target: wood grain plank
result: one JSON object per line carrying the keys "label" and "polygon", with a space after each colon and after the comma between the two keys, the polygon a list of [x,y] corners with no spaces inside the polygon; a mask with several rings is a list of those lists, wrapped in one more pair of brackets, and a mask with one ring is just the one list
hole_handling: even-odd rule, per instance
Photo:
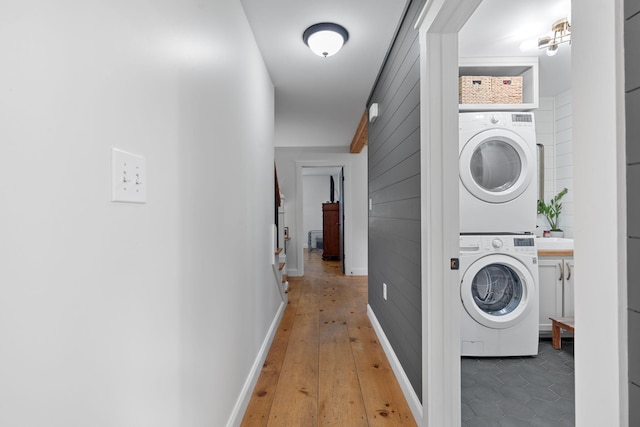
{"label": "wood grain plank", "polygon": [[314,290],[305,284],[300,295],[300,303],[297,310],[278,384],[271,409],[268,424],[275,426],[317,426],[318,358],[318,315],[317,300]]}
{"label": "wood grain plank", "polygon": [[246,427],[261,427],[266,426],[268,421],[276,388],[278,383],[280,371],[265,371],[263,370],[258,380],[252,397],[246,410],[242,421],[241,426]]}
{"label": "wood grain plank", "polygon": [[351,326],[349,330],[351,344],[363,393],[363,398],[370,426],[417,426],[406,401],[374,331],[367,318],[367,322]]}
{"label": "wood grain plank", "polygon": [[320,327],[319,370],[319,390],[318,413],[319,425],[348,426],[368,426],[360,385],[351,349],[347,326],[343,324],[329,323]]}
{"label": "wood grain plank", "polygon": [[245,412],[241,425],[243,427],[259,427],[267,426],[273,401],[290,336],[290,333],[294,323],[300,294],[303,284],[303,278],[294,278],[290,281],[289,296],[289,302],[284,313],[264,364],[259,378],[255,387],[253,395]]}
{"label": "wood grain plank", "polygon": [[303,282],[301,278],[292,279],[290,282],[289,295],[289,302],[286,308],[275,335],[268,354],[263,365],[263,371],[280,371],[284,358],[293,326],[299,302],[299,296],[302,288]]}

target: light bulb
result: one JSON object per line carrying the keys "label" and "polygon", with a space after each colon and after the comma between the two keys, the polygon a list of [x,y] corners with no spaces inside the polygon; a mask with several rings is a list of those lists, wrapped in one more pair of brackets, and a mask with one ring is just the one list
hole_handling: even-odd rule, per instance
{"label": "light bulb", "polygon": [[547,56],[555,56],[558,52],[558,46],[557,44],[553,44],[548,47],[546,52]]}
{"label": "light bulb", "polygon": [[326,57],[331,56],[338,52],[344,44],[344,40],[341,35],[333,31],[327,30],[319,31],[309,36],[307,43],[312,51],[318,55]]}

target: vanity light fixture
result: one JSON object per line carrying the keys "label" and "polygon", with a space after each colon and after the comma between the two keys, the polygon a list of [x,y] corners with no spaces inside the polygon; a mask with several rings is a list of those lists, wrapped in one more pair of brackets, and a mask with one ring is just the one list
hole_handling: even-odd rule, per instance
{"label": "vanity light fixture", "polygon": [[349,37],[347,30],[339,24],[325,22],[312,25],[303,32],[303,42],[317,55],[325,57],[331,56],[338,52],[347,41]]}
{"label": "vanity light fixture", "polygon": [[553,33],[553,36],[546,36],[538,38],[538,49],[547,49],[546,54],[549,56],[557,55],[559,44],[567,42],[571,43],[571,27],[567,18],[564,18],[557,21],[552,25],[551,29]]}

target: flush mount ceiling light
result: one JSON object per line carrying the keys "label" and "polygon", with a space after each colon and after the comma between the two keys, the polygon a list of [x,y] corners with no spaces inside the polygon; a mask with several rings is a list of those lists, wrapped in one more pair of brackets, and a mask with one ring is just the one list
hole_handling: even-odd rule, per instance
{"label": "flush mount ceiling light", "polygon": [[347,30],[343,27],[334,23],[318,23],[307,28],[303,34],[303,41],[317,55],[326,57],[331,56],[338,52],[347,41],[349,37]]}
{"label": "flush mount ceiling light", "polygon": [[571,27],[567,18],[560,19],[553,24],[551,29],[553,33],[553,36],[540,37],[538,40],[538,49],[547,49],[547,56],[553,56],[557,54],[559,44],[567,42],[571,43]]}

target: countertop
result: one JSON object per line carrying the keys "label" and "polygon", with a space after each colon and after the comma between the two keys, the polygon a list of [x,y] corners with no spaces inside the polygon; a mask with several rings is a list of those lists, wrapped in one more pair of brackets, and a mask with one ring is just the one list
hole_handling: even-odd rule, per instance
{"label": "countertop", "polygon": [[572,249],[554,250],[550,250],[544,249],[546,250],[538,250],[538,256],[541,257],[573,257],[574,254]]}

